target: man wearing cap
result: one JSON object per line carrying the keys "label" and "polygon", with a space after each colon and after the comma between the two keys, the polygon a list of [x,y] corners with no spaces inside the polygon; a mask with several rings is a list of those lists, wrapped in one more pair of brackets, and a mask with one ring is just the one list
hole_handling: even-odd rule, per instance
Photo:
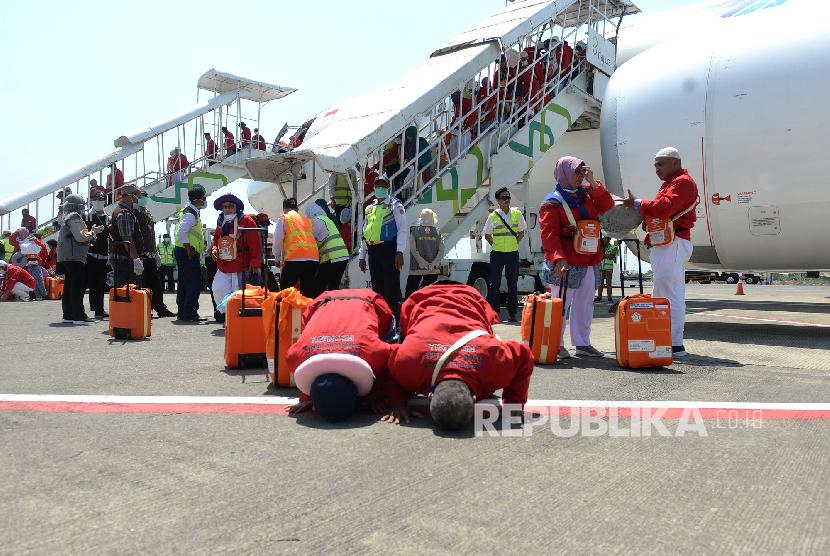
{"label": "man wearing cap", "polygon": [[132,184],[127,184],[116,190],[120,198],[111,216],[109,230],[114,243],[111,255],[114,272],[114,282],[116,287],[137,283],[137,278],[141,276],[144,270],[144,266],[140,256],[144,250],[143,235],[140,228],[137,224],[136,206],[142,193],[140,189]]}
{"label": "man wearing cap", "polygon": [[151,290],[152,309],[156,311],[158,317],[171,317],[177,315],[169,310],[164,302],[164,287],[159,276],[158,265],[159,257],[155,232],[155,222],[146,207],[138,206],[136,210],[137,226],[141,232],[143,249],[140,254],[144,268],[140,278],[140,286]]}
{"label": "man wearing cap", "polygon": [[277,266],[281,268],[280,281],[281,288],[297,287],[305,297],[313,297],[318,293],[316,275],[319,263],[319,252],[316,240],[313,234],[311,220],[298,212],[297,202],[295,198],[288,198],[283,201],[283,213],[276,222],[273,237],[273,252]]}
{"label": "man wearing cap", "polygon": [[[695,182],[683,167],[679,151],[673,147],[667,147],[660,150],[655,156],[654,165],[657,177],[662,181],[654,200],[637,199],[630,190],[622,206],[636,207],[645,218],[656,217],[675,219],[673,223],[675,238],[666,245],[650,247],[650,257],[653,273],[653,296],[669,298],[670,303],[673,358],[681,358],[687,355],[683,342],[686,306],[685,297],[685,264],[690,258],[692,252],[691,231],[696,221],[695,207],[699,200],[698,188]],[[646,245],[650,246],[650,238],[646,236]]]}
{"label": "man wearing cap", "polygon": [[162,242],[158,245],[157,250],[159,257],[159,278],[162,284],[167,283],[167,287],[166,291],[170,293],[175,293],[175,285],[174,272],[175,266],[174,249],[171,243],[171,239],[169,234],[165,233],[162,237]]}
{"label": "man wearing cap", "polygon": [[302,319],[303,330],[301,336],[288,350],[286,360],[289,370],[295,371],[295,381],[301,392],[300,403],[290,409],[290,413],[298,413],[314,407],[325,419],[335,421],[347,418],[356,408],[358,397],[368,396],[377,380],[385,375],[392,346],[383,339],[394,339],[394,319],[390,308],[379,294],[367,289],[347,289],[322,293],[306,310]]}
{"label": "man wearing cap", "polygon": [[[262,251],[262,237],[258,231],[259,227],[252,217],[244,214],[244,203],[233,194],[224,194],[214,201],[214,208],[220,212],[215,230],[212,235],[212,244],[209,257],[217,263],[217,270],[211,285],[211,292],[215,303],[219,304],[227,294],[244,288],[247,275],[261,277]],[[224,313],[217,311],[214,318],[220,323],[225,321]]]}
{"label": "man wearing cap", "polygon": [[263,136],[259,132],[258,128],[254,128],[254,134],[252,138],[252,142],[255,149],[263,151],[267,150],[266,149],[266,142]]}
{"label": "man wearing cap", "polygon": [[361,271],[365,273],[367,269],[367,256],[372,289],[383,296],[395,315],[399,315],[399,306],[401,297],[400,282],[400,272],[404,264],[404,256],[408,243],[408,231],[404,206],[398,199],[391,196],[389,179],[384,176],[378,176],[374,182],[374,201],[366,207],[362,241],[359,248],[359,266]]}
{"label": "man wearing cap", "polygon": [[109,248],[109,221],[104,209],[106,198],[106,192],[91,179],[90,186],[90,195],[91,207],[86,220],[86,226],[90,229],[96,226],[103,228],[103,230],[90,245],[85,264],[85,277],[88,290],[88,301],[90,309],[96,318],[101,319],[108,317],[104,309],[104,298],[107,291],[106,282],[108,270]]}
{"label": "man wearing cap", "polygon": [[510,207],[511,195],[508,188],[502,187],[496,191],[494,196],[497,203],[496,209],[491,212],[483,227],[482,232],[486,240],[492,247],[490,254],[490,269],[488,297],[493,309],[498,315],[500,303],[500,289],[503,273],[508,291],[507,296],[508,322],[517,322],[517,287],[520,261],[519,244],[524,237],[527,226],[523,215],[520,209]]}
{"label": "man wearing cap", "polygon": [[189,204],[182,208],[178,213],[178,220],[175,230],[175,241],[174,256],[176,260],[178,272],[177,307],[177,317],[179,321],[188,322],[203,322],[208,319],[198,316],[199,298],[202,286],[201,263],[201,255],[204,251],[206,242],[200,217],[200,211],[206,204],[206,192],[202,187],[197,185],[188,191]]}
{"label": "man wearing cap", "polygon": [[502,341],[495,336],[492,325],[499,322],[498,316],[479,292],[470,286],[449,282],[439,282],[414,292],[401,308],[401,331],[405,340],[394,347],[389,360],[389,381],[384,384],[389,403],[395,408],[384,420],[396,423],[409,418],[405,403],[409,394],[431,391],[430,412],[435,422],[441,429],[456,430],[472,421],[474,401],[493,397],[495,390],[503,389],[502,400],[509,404],[525,404],[534,364],[531,348],[516,341]]}
{"label": "man wearing cap", "polygon": [[251,129],[247,126],[245,122],[240,122],[239,127],[241,128],[242,142],[242,147],[246,148],[250,147],[251,143]]}

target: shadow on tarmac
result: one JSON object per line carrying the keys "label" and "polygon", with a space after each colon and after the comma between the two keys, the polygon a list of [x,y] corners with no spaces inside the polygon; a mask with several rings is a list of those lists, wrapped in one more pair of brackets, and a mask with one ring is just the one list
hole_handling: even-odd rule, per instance
{"label": "shadow on tarmac", "polygon": [[801,313],[830,314],[830,303],[817,303],[762,300],[754,300],[742,298],[733,300],[713,299],[686,299],[687,311],[694,313],[714,311],[725,309],[732,309],[758,311],[767,311]]}

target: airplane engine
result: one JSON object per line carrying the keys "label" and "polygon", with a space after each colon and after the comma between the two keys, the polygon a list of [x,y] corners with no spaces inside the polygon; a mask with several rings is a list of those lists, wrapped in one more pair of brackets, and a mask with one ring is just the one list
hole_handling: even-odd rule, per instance
{"label": "airplane engine", "polygon": [[601,140],[604,173],[609,190],[622,197],[628,188],[641,198],[652,198],[660,185],[653,168],[653,154],[666,145],[679,148],[684,164],[697,183],[701,200],[692,237],[694,249],[690,265],[706,268],[785,270],[822,270],[830,268],[826,221],[830,212],[830,181],[825,161],[830,153],[830,110],[825,99],[830,83],[830,19],[801,9],[774,10],[705,32],[656,46],[626,61],[613,75],[606,90],[601,117]]}

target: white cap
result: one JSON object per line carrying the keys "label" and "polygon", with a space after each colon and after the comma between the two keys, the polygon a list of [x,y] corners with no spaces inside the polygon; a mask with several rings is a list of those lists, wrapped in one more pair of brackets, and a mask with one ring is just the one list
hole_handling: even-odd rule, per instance
{"label": "white cap", "polygon": [[666,147],[656,152],[655,158],[673,158],[681,160],[681,157],[679,152],[676,148],[672,147]]}

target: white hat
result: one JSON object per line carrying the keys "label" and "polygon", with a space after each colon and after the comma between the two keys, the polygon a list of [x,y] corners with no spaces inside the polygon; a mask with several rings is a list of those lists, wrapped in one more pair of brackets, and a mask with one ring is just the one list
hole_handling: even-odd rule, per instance
{"label": "white hat", "polygon": [[666,147],[656,152],[655,158],[673,158],[681,160],[681,157],[679,152],[676,148],[672,147]]}
{"label": "white hat", "polygon": [[365,396],[371,391],[375,377],[368,363],[362,359],[354,355],[342,353],[332,353],[314,355],[296,368],[294,379],[298,388],[302,393],[310,394],[312,384],[317,377],[332,373],[341,375],[349,379],[355,384],[358,396]]}

